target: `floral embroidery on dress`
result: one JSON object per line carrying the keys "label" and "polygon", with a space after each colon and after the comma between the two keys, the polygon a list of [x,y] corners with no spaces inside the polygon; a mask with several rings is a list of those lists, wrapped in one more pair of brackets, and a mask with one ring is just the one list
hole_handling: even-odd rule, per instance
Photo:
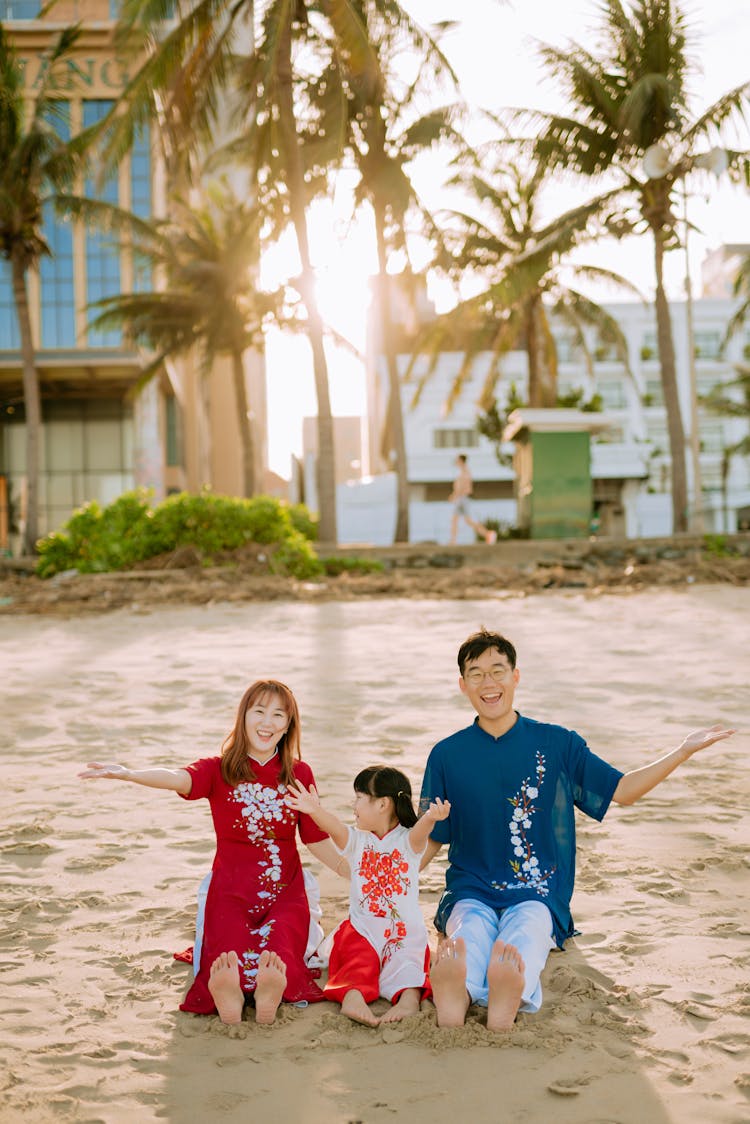
{"label": "floral embroidery on dress", "polygon": [[260,877],[266,888],[257,895],[265,899],[276,898],[283,887],[281,880],[282,861],[280,848],[274,839],[275,823],[295,819],[295,814],[283,801],[288,788],[283,784],[273,789],[258,782],[245,782],[234,787],[233,799],[242,806],[241,812],[249,840],[266,851],[267,859],[258,863],[262,870]]}
{"label": "floral embroidery on dress", "polygon": [[509,863],[515,874],[514,880],[491,883],[495,888],[501,890],[516,890],[531,888],[546,897],[549,893],[549,880],[557,868],[542,872],[530,836],[532,825],[532,818],[538,809],[533,802],[539,795],[539,791],[543,784],[546,771],[544,755],[537,751],[536,756],[536,785],[530,777],[523,780],[519,793],[508,799],[514,810],[509,825],[512,846],[515,857]]}
{"label": "floral embroidery on dress", "polygon": [[260,927],[248,929],[248,936],[258,936],[258,950],[248,950],[242,953],[240,971],[243,983],[243,990],[250,991],[255,988],[257,981],[258,963],[261,953],[267,948],[274,925],[275,920],[271,919]]}
{"label": "floral embroidery on dress", "polygon": [[363,895],[360,905],[367,908],[373,916],[383,918],[390,917],[390,925],[384,931],[385,942],[381,961],[384,965],[396,950],[401,948],[406,934],[406,926],[392,898],[408,893],[410,879],[405,877],[409,868],[408,863],[398,848],[389,853],[381,853],[371,846],[365,846],[358,869],[358,874],[362,880],[361,887]]}

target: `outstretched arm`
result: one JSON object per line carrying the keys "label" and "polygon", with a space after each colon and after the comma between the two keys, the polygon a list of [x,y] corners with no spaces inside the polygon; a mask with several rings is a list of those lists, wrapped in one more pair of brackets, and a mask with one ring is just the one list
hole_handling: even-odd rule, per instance
{"label": "outstretched arm", "polygon": [[712,727],[695,731],[688,735],[677,748],[651,764],[627,773],[622,777],[616,788],[612,798],[615,803],[622,805],[630,805],[655,787],[694,754],[716,742],[731,736],[735,731],[717,724]]}
{"label": "outstretched arm", "polygon": [[307,848],[316,859],[341,877],[348,879],[350,874],[350,868],[347,859],[341,855],[330,838],[316,842],[306,843]]}
{"label": "outstretched arm", "polygon": [[409,833],[409,842],[412,849],[416,854],[421,854],[427,846],[430,833],[435,823],[446,819],[450,812],[450,803],[437,797],[428,807]]}
{"label": "outstretched arm", "polygon": [[174,791],[188,796],[192,788],[192,776],[187,770],[181,769],[172,770],[161,768],[154,768],[139,770],[133,770],[119,764],[94,762],[88,764],[83,772],[78,774],[80,779],[108,779],[121,780],[149,787]]}
{"label": "outstretched arm", "polygon": [[339,849],[344,849],[348,839],[348,829],[339,818],[327,811],[321,806],[318,794],[313,784],[307,791],[299,782],[291,782],[284,802],[296,812],[309,815],[320,828],[328,834]]}

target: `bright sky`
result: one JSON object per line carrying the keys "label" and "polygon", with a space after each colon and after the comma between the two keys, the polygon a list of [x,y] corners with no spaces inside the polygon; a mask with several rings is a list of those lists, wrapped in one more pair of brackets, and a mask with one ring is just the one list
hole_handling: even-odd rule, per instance
{"label": "bright sky", "polygon": [[[463,99],[473,107],[498,110],[512,105],[553,110],[562,106],[554,85],[543,79],[534,49],[535,40],[560,46],[571,40],[592,46],[597,16],[596,1],[568,0],[465,0],[459,7],[454,0],[401,0],[423,26],[442,20],[455,20],[460,9],[459,25],[445,36],[441,44],[459,77]],[[377,271],[374,244],[368,223],[352,221],[349,193],[342,182],[333,201],[317,207],[311,230],[322,312],[342,334],[363,350],[369,276]],[[747,46],[750,36],[750,11],[747,0],[690,0],[686,7],[696,34],[695,55],[703,71],[695,76],[695,112],[701,111],[724,93],[750,77]],[[302,417],[317,412],[309,347],[303,336],[291,339],[271,333],[267,347],[270,468],[288,478],[291,453],[301,453]],[[695,295],[700,292],[700,263],[708,250],[726,242],[750,242],[750,194],[718,183],[708,199],[699,194],[690,198],[690,222],[699,229],[690,238],[691,273]],[[335,415],[365,413],[364,365],[348,353],[331,347],[329,353],[332,408]],[[609,267],[629,277],[649,296],[653,285],[650,241],[643,237],[622,245],[614,243],[586,253],[586,260]],[[413,177],[424,200],[434,209],[455,205],[442,187],[446,172],[444,161],[437,154],[424,162]],[[684,286],[684,256],[677,251],[667,259],[668,295],[679,300]],[[559,211],[575,204],[583,195],[576,189],[556,187],[553,205]],[[284,270],[294,253],[292,239],[274,253],[268,271]],[[439,285],[430,292],[440,308],[447,298]]]}

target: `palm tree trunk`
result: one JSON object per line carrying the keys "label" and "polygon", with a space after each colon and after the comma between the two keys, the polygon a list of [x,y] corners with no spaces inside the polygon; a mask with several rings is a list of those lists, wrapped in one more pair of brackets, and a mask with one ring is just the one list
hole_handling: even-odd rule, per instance
{"label": "palm tree trunk", "polygon": [[541,295],[536,295],[527,306],[525,329],[525,338],[528,366],[528,396],[529,406],[533,408],[553,407],[556,402],[554,380],[547,359],[545,335],[542,320]]}
{"label": "palm tree trunk", "polygon": [[258,488],[255,476],[255,453],[254,422],[250,414],[246,390],[245,376],[242,350],[236,349],[231,353],[233,382],[240,439],[243,497],[252,497]]}
{"label": "palm tree trunk", "polygon": [[385,219],[384,208],[376,202],[374,208],[379,271],[379,306],[382,348],[386,361],[389,389],[388,416],[395,460],[393,466],[396,474],[397,490],[397,509],[394,542],[409,542],[409,497],[407,461],[401,391],[394,340],[390,286],[391,280],[387,272],[387,255],[385,235]]}
{"label": "palm tree trunk", "polygon": [[27,482],[25,531],[22,548],[25,555],[34,555],[38,537],[39,501],[39,453],[41,422],[41,410],[39,381],[32,338],[25,270],[20,258],[12,255],[11,260],[14,298],[20,333],[23,370],[23,383],[26,433],[26,476]]}
{"label": "palm tree trunk", "polygon": [[688,502],[685,440],[679,398],[670,311],[663,284],[663,259],[664,255],[663,228],[654,229],[656,288],[655,306],[657,325],[657,332],[662,384],[667,421],[672,471],[672,491],[673,533],[687,532],[688,526]]}
{"label": "palm tree trunk", "polygon": [[315,295],[314,274],[311,264],[305,206],[306,197],[303,165],[294,112],[292,72],[292,30],[290,14],[280,36],[277,73],[279,118],[286,168],[286,179],[291,217],[295,231],[302,268],[302,298],[308,317],[307,331],[312,351],[318,414],[317,420],[318,450],[316,473],[320,542],[333,544],[337,542],[335,459],[333,420],[331,412],[327,364],[323,343],[323,329]]}

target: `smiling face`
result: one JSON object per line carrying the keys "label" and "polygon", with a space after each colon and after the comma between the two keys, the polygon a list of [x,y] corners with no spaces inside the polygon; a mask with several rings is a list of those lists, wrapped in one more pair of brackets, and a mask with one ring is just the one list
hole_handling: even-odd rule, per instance
{"label": "smiling face", "polygon": [[479,725],[490,734],[497,737],[508,731],[515,723],[516,715],[513,705],[515,690],[520,678],[518,669],[512,667],[508,657],[494,648],[488,648],[478,656],[467,660],[459,680],[459,686],[462,692],[469,700],[479,718]]}
{"label": "smiling face", "polygon": [[265,692],[245,712],[245,731],[249,745],[249,754],[259,761],[264,762],[272,756],[289,725],[289,716],[279,695]]}

